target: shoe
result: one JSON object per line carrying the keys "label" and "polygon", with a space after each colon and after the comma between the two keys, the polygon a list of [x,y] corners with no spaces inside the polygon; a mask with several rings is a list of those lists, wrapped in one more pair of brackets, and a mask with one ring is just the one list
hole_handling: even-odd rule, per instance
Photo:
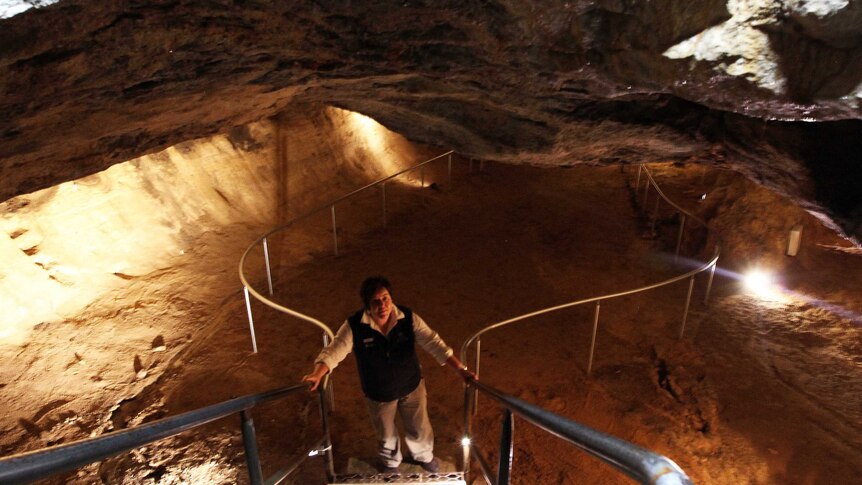
{"label": "shoe", "polygon": [[382,462],[378,462],[377,464],[377,468],[380,473],[387,474],[397,473],[400,471],[399,470],[398,466],[392,467],[389,466]]}
{"label": "shoe", "polygon": [[426,471],[430,473],[438,473],[440,469],[440,461],[435,457],[430,460],[431,461],[425,462],[418,462],[419,465]]}

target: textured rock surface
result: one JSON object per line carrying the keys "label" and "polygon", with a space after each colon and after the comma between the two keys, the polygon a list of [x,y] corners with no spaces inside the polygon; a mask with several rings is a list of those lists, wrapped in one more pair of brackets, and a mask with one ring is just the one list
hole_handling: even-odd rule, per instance
{"label": "textured rock surface", "polygon": [[[88,2],[69,0],[0,21],[0,113],[0,200],[103,170],[114,163],[292,109],[297,102],[322,102],[365,113],[413,140],[451,147],[473,156],[507,161],[554,164],[635,162],[662,159],[687,159],[728,165],[838,221],[850,234],[859,228],[860,198],[856,186],[843,195],[827,182],[860,179],[857,160],[862,72],[860,2],[852,0],[728,0],[634,2],[621,0],[542,1],[227,1],[176,0]],[[851,120],[822,127],[760,120]],[[824,136],[830,139],[829,149],[845,158],[824,158],[819,147]]]}

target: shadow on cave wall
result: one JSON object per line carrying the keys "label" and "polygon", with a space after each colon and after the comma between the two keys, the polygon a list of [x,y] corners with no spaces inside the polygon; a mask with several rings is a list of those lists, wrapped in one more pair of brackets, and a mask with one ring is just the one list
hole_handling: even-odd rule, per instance
{"label": "shadow on cave wall", "polygon": [[851,94],[862,81],[862,47],[846,48],[834,47],[795,32],[779,31],[768,31],[769,44],[778,57],[778,66],[787,83],[787,94],[792,100],[802,103],[812,103],[820,99],[834,99]]}
{"label": "shadow on cave wall", "polygon": [[800,156],[810,171],[810,175],[815,184],[816,197],[830,208],[848,234],[855,237],[857,241],[862,240],[862,192],[859,188],[859,182],[862,178],[862,162],[859,157],[862,152],[862,121],[842,121],[836,122],[802,124],[800,144],[801,148]]}

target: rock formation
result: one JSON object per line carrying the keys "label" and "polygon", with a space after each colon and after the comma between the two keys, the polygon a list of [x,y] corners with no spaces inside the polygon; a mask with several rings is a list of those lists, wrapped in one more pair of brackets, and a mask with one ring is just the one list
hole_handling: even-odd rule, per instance
{"label": "rock formation", "polygon": [[729,166],[839,223],[848,235],[858,234],[862,208],[858,191],[862,86],[862,2],[856,0],[725,0],[636,2],[624,0],[380,1],[151,0],[90,2],[65,0],[0,20],[0,113],[0,200],[100,171],[115,163],[293,109],[298,103],[324,103],[364,113],[415,141],[450,147],[470,156],[515,162],[562,164],[685,160]]}

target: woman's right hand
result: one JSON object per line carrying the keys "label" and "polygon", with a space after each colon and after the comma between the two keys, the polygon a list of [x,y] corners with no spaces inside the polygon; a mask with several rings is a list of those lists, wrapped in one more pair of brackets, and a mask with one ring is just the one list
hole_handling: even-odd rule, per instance
{"label": "woman's right hand", "polygon": [[316,391],[325,375],[329,372],[329,368],[325,364],[321,363],[316,363],[313,372],[302,377],[302,382],[309,383],[309,391]]}

